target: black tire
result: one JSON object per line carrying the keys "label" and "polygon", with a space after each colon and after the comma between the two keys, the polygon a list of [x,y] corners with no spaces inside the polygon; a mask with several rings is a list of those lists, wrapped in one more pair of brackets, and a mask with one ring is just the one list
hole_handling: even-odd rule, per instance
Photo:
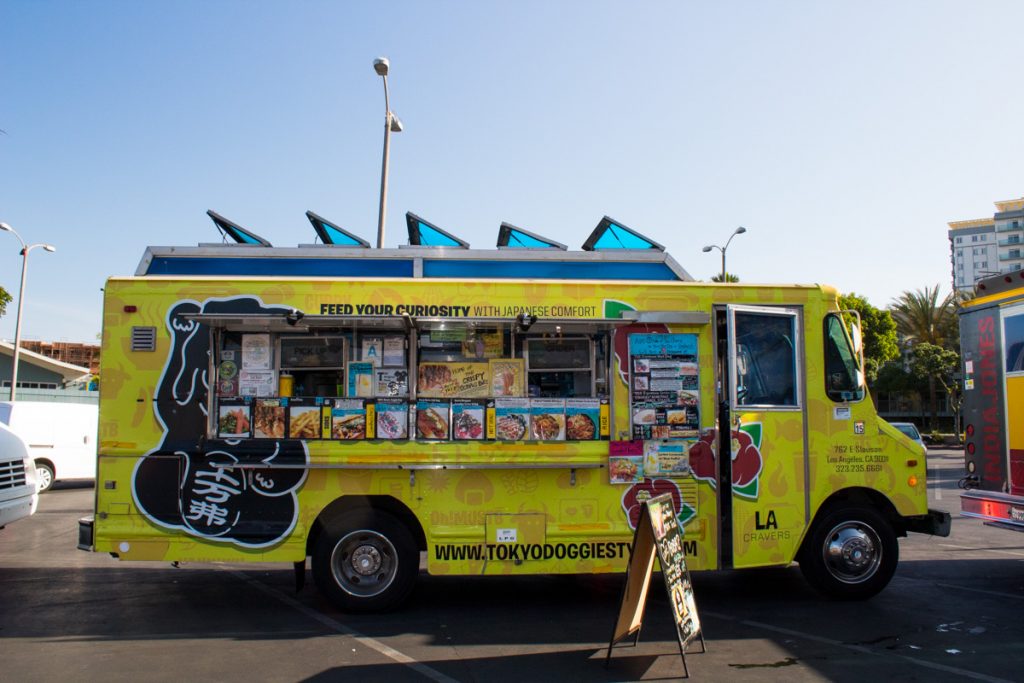
{"label": "black tire", "polygon": [[55,472],[53,466],[45,462],[36,462],[36,471],[38,486],[38,492],[43,493],[48,491],[52,488],[55,478]]}
{"label": "black tire", "polygon": [[886,587],[895,572],[899,552],[896,534],[890,522],[875,509],[859,506],[844,506],[827,510],[816,520],[801,550],[800,569],[809,583],[823,593],[834,598],[846,600],[860,600],[872,597]]}
{"label": "black tire", "polygon": [[340,609],[349,612],[376,612],[390,610],[401,604],[412,592],[419,570],[419,553],[414,539],[407,527],[390,514],[372,510],[361,510],[343,514],[327,523],[314,548],[312,560],[312,571],[318,589]]}

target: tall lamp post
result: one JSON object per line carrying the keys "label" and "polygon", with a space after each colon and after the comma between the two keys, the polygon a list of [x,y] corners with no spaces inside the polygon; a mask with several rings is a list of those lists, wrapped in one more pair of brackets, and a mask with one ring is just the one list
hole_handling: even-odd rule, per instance
{"label": "tall lamp post", "polygon": [[403,128],[402,123],[394,113],[390,110],[387,77],[389,70],[389,60],[383,56],[374,60],[373,66],[376,73],[383,78],[386,115],[383,151],[377,244],[378,249],[383,248],[385,228],[387,187],[389,158],[390,136],[392,132],[401,132]]}
{"label": "tall lamp post", "polygon": [[721,251],[722,261],[721,282],[726,282],[727,271],[726,270],[726,251],[731,241],[735,236],[746,232],[746,227],[740,226],[731,234],[724,246],[712,245],[704,246],[702,250],[704,252],[709,252],[713,249],[718,249]]}
{"label": "tall lamp post", "polygon": [[0,230],[12,233],[19,241],[22,247],[20,253],[23,259],[16,323],[13,355],[11,385],[9,396],[9,400],[14,401],[16,396],[16,390],[20,350],[21,330],[21,325],[23,310],[28,257],[29,252],[36,247],[40,247],[49,252],[55,252],[56,248],[52,245],[39,243],[27,245],[21,237],[10,225],[0,222]]}

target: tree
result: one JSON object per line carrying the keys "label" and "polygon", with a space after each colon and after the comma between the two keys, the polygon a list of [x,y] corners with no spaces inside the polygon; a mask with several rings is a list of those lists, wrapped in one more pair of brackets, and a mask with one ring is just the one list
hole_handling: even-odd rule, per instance
{"label": "tree", "polygon": [[950,349],[958,343],[958,331],[956,311],[956,295],[951,293],[939,302],[939,284],[933,288],[927,287],[911,292],[906,290],[891,304],[890,309],[900,335],[905,339],[913,343],[927,343]]}
{"label": "tree", "polygon": [[896,333],[896,324],[888,310],[876,308],[869,303],[866,298],[853,292],[839,297],[840,309],[857,311],[861,319],[865,361],[868,383],[874,384],[878,375],[879,368],[889,361],[899,357],[899,350]]}
{"label": "tree", "polygon": [[735,274],[726,272],[724,281],[721,272],[711,277],[712,282],[740,282],[739,278]]}
{"label": "tree", "polygon": [[954,376],[960,366],[960,357],[957,352],[926,342],[915,344],[912,352],[910,370],[912,375],[928,382],[930,398],[930,425],[934,428],[936,413],[934,384],[939,383],[950,398],[951,404],[954,410],[954,418],[958,423],[960,397]]}
{"label": "tree", "polygon": [[12,301],[12,297],[4,288],[0,287],[0,318],[6,313],[6,305]]}

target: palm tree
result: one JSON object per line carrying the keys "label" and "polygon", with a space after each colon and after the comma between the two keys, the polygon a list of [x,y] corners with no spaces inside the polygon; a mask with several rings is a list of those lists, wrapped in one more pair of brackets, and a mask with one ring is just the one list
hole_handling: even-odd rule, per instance
{"label": "palm tree", "polygon": [[898,332],[904,339],[916,343],[926,342],[938,346],[949,348],[957,343],[956,334],[956,295],[952,292],[939,302],[939,284],[933,288],[927,287],[912,292],[904,291],[890,306],[890,311],[896,322]]}
{"label": "palm tree", "polygon": [[[938,283],[932,288],[927,286],[914,292],[904,291],[890,306],[890,311],[896,322],[898,334],[910,345],[926,343],[949,349],[959,348],[957,310],[958,304],[957,294],[952,292],[939,301],[940,292]],[[934,377],[929,376],[929,397],[930,425],[934,426],[936,418],[936,395],[937,389]]]}
{"label": "palm tree", "polygon": [[726,273],[724,281],[721,273],[714,275],[711,279],[711,281],[716,282],[739,282],[739,277],[732,273]]}

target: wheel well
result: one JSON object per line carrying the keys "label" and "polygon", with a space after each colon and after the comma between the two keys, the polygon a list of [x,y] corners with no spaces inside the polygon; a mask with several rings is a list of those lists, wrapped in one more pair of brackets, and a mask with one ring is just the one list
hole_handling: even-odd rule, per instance
{"label": "wheel well", "polygon": [[376,511],[387,512],[404,524],[412,534],[420,551],[426,550],[426,541],[424,532],[419,521],[413,512],[402,502],[390,496],[369,496],[351,495],[341,497],[334,500],[321,511],[313,525],[307,538],[306,549],[307,556],[311,554],[319,537],[329,521],[353,510],[368,509]]}
{"label": "wheel well", "polygon": [[888,498],[876,490],[859,487],[852,487],[834,492],[820,505],[814,518],[805,533],[804,544],[809,536],[810,532],[817,520],[837,507],[848,505],[857,505],[872,508],[881,514],[892,526],[897,536],[903,537],[907,535],[906,527],[901,517],[892,503]]}
{"label": "wheel well", "polygon": [[48,466],[54,474],[54,478],[56,478],[56,468],[52,461],[46,458],[32,458],[36,465],[42,464]]}

